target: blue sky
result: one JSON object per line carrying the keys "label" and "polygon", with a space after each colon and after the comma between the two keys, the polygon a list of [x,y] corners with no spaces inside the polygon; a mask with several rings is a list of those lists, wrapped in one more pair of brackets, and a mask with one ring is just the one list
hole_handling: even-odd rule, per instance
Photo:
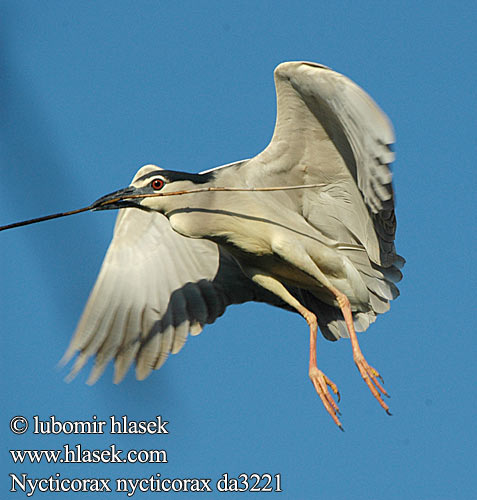
{"label": "blue sky", "polygon": [[[137,383],[131,370],[121,385],[113,386],[111,366],[93,388],[86,385],[87,369],[68,385],[63,379],[68,370],[57,368],[95,279],[112,233],[114,213],[86,214],[0,233],[2,406],[2,498],[11,486],[8,472],[40,479],[58,473],[64,478],[173,477],[220,478],[222,474],[259,473],[281,474],[282,499],[471,499],[477,488],[475,469],[477,403],[475,385],[475,204],[476,54],[475,28],[477,9],[474,2],[255,2],[63,1],[31,2],[14,0],[1,2],[0,224],[84,206],[100,196],[127,185],[139,166],[152,162],[170,169],[194,172],[255,155],[269,142],[275,121],[274,66],[285,60],[316,60],[344,73],[364,87],[390,116],[397,132],[395,175],[398,223],[397,249],[407,260],[400,298],[359,340],[367,359],[383,373],[393,415],[389,418],[372,398],[354,365],[348,340],[332,343],[319,339],[319,366],[340,386],[345,434],[338,431],[324,410],[307,377],[308,329],[301,317],[256,303],[232,308],[145,381]],[[74,421],[125,415],[134,420],[152,420],[159,414],[169,421],[167,435],[82,436],[11,434],[8,425],[14,415]],[[167,449],[168,464],[13,464],[8,449],[58,449],[66,443],[92,449],[107,449],[113,442],[121,449]],[[109,498],[126,498],[124,493],[112,493]],[[135,493],[147,499],[155,493]]]}

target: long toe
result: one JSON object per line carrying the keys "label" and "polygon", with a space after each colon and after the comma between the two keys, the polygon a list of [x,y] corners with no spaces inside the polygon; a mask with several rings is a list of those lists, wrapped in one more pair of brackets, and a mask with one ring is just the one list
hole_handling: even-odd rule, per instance
{"label": "long toe", "polygon": [[388,393],[385,390],[382,385],[383,380],[381,376],[377,370],[368,364],[363,355],[355,357],[355,362],[358,369],[363,379],[369,388],[374,397],[376,398],[383,409],[390,415],[389,406],[383,401],[382,395],[389,397]]}
{"label": "long toe", "polygon": [[330,415],[337,426],[343,431],[343,427],[337,415],[340,415],[340,411],[328,388],[328,386],[337,397],[338,401],[340,400],[340,395],[337,386],[319,369],[315,368],[315,369],[310,370],[309,376],[325,408]]}

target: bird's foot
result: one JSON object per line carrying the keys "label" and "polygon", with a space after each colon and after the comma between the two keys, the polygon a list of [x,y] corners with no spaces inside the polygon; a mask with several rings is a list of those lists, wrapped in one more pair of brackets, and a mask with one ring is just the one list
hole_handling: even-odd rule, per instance
{"label": "bird's foot", "polygon": [[354,356],[355,363],[363,379],[369,388],[371,392],[388,415],[391,415],[388,405],[384,401],[381,394],[387,397],[390,397],[382,385],[384,383],[383,379],[377,370],[368,364],[364,357],[360,352]]}
{"label": "bird's foot", "polygon": [[337,397],[339,403],[340,400],[340,394],[337,387],[322,371],[315,367],[310,367],[309,376],[323,404],[337,426],[343,431],[343,427],[337,415],[340,415],[339,407],[334,400],[328,389],[329,386],[333,392]]}

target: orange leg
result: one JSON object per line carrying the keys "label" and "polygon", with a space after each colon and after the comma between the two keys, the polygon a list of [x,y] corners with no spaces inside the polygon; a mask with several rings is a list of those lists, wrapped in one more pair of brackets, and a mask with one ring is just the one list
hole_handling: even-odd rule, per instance
{"label": "orange leg", "polygon": [[323,404],[335,423],[343,430],[342,424],[336,415],[340,414],[338,406],[329,391],[328,386],[337,397],[339,402],[340,396],[337,387],[317,366],[316,352],[317,332],[318,326],[316,316],[302,305],[296,298],[292,296],[282,283],[272,276],[262,273],[262,271],[251,268],[244,270],[250,277],[254,281],[264,288],[275,294],[291,306],[304,317],[308,324],[310,329],[310,348],[309,371],[309,376]]}
{"label": "orange leg", "polygon": [[310,347],[309,370],[309,376],[323,404],[335,423],[343,431],[344,431],[343,427],[337,415],[341,415],[338,406],[329,392],[328,387],[330,387],[332,391],[337,397],[340,402],[340,395],[337,387],[322,371],[318,369],[317,364],[316,350],[317,348],[317,320],[315,315],[306,309],[304,308],[300,312],[306,320],[310,328]]}
{"label": "orange leg", "polygon": [[384,401],[381,394],[388,397],[390,396],[388,394],[382,386],[383,380],[381,376],[377,370],[368,364],[364,357],[360,348],[354,326],[350,304],[349,300],[346,296],[336,289],[332,290],[336,297],[339,305],[344,317],[350,337],[353,353],[353,358],[358,369],[362,377],[373,395],[378,401],[382,408],[390,415],[389,407]]}

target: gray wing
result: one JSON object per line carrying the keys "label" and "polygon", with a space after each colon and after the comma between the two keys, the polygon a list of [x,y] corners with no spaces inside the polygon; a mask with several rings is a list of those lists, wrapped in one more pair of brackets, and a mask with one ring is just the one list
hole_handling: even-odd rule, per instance
{"label": "gray wing", "polygon": [[[204,324],[211,323],[224,312],[227,305],[253,300],[280,305],[277,299],[258,287],[243,274],[233,258],[210,241],[186,238],[173,231],[167,218],[156,212],[130,208],[119,211],[112,240],[99,274],[75,333],[61,362],[66,363],[79,351],[69,377],[74,377],[91,356],[95,356],[95,364],[87,383],[93,383],[98,379],[111,359],[115,359],[115,383],[121,380],[132,363],[136,360],[136,377],[143,380],[153,369],[159,369],[170,353],[177,353],[184,344],[189,332],[193,335],[200,333]],[[145,174],[144,167],[136,175]]]}
{"label": "gray wing", "polygon": [[395,261],[394,235],[396,226],[390,165],[395,157],[389,146],[394,142],[394,134],[390,121],[366,92],[348,78],[322,65],[305,62],[287,62],[279,65],[274,72],[277,95],[277,121],[271,142],[263,152],[247,163],[248,183],[255,184],[266,182],[267,175],[284,185],[322,183],[322,188],[286,195],[293,198],[297,208],[309,222],[326,236],[340,244],[362,245],[373,262],[388,267]]}
{"label": "gray wing", "polygon": [[[302,215],[306,221],[328,239],[330,244],[349,259],[359,272],[369,291],[369,310],[353,313],[356,330],[365,330],[376,317],[389,309],[389,302],[400,294],[394,283],[403,277],[399,270],[405,260],[396,253],[394,244],[396,225],[391,171],[389,166],[395,157],[390,145],[394,142],[394,133],[390,121],[368,94],[348,78],[320,64],[304,62],[287,62],[279,65],[274,72],[277,95],[277,118],[272,140],[264,151],[238,168],[249,186],[321,184],[319,188],[290,191],[279,191],[267,194],[270,204],[276,203],[277,214],[287,208]],[[295,290],[294,294],[309,308],[317,314],[320,327],[325,337],[332,340],[349,335],[339,310],[320,302],[315,296],[303,290]]]}

